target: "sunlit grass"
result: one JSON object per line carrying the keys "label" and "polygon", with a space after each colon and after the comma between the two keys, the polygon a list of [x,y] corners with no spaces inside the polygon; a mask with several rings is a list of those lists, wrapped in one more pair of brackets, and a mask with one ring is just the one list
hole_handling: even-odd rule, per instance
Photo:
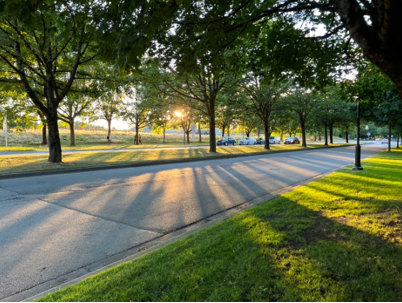
{"label": "sunlit grass", "polygon": [[383,153],[363,161],[364,171],[352,171],[350,166],[265,203],[182,239],[135,260],[113,268],[80,283],[44,297],[41,301],[402,301],[402,152],[394,149],[392,153]]}
{"label": "sunlit grass", "polygon": [[[210,158],[227,155],[250,155],[257,153],[266,153],[283,150],[291,150],[304,149],[299,145],[274,145],[270,151],[264,150],[263,146],[246,146],[224,147],[218,148],[216,153],[209,153],[209,147],[193,149],[161,149],[155,148],[154,150],[138,151],[129,144],[124,148],[133,148],[132,151],[97,152],[67,153],[63,155],[63,163],[54,164],[47,162],[48,155],[24,155],[6,156],[0,157],[0,174],[34,171],[51,170],[79,168],[95,166],[112,165],[123,165],[146,162],[163,161],[183,159]],[[319,148],[323,145],[312,145],[307,148]]]}

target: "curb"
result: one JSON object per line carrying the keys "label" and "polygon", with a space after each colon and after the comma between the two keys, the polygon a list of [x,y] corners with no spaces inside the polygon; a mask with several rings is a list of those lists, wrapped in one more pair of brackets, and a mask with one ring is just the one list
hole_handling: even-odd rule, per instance
{"label": "curb", "polygon": [[342,145],[338,146],[332,146],[322,147],[315,149],[307,149],[284,150],[264,152],[259,152],[247,154],[229,155],[221,155],[202,158],[175,159],[167,160],[145,161],[145,162],[117,165],[108,165],[88,167],[72,169],[66,169],[48,170],[42,171],[26,172],[7,174],[0,175],[0,180],[40,176],[62,174],[86,172],[104,170],[117,169],[138,167],[158,165],[168,164],[183,163],[204,161],[213,160],[219,160],[243,157],[266,155],[281,153],[293,152],[311,150],[315,150],[333,148],[347,147],[352,145]]}

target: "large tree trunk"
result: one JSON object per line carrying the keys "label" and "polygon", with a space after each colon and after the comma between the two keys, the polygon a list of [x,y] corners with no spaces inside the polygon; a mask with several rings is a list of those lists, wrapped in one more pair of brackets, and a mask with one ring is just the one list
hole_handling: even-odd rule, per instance
{"label": "large tree trunk", "polygon": [[47,125],[45,124],[43,124],[42,131],[42,140],[41,145],[46,145],[48,144],[47,137]]}
{"label": "large tree trunk", "polygon": [[49,154],[48,161],[52,163],[58,163],[62,162],[62,152],[58,127],[58,121],[57,110],[50,112],[50,108],[49,110],[49,115],[45,118],[47,118],[49,134],[48,140],[49,144]]}
{"label": "large tree trunk", "polygon": [[363,52],[364,56],[368,59],[387,75],[396,86],[402,97],[402,39],[401,37],[402,27],[401,17],[402,13],[402,1],[398,0],[374,1],[364,1],[374,11],[366,10],[376,16],[370,20],[371,26],[366,20],[367,12],[362,10],[362,5],[363,1],[349,0],[334,0],[335,9],[354,40],[359,46]]}
{"label": "large tree trunk", "polygon": [[269,150],[270,150],[270,142],[269,144],[270,131],[268,122],[264,122],[264,128],[265,142],[264,149]]}
{"label": "large tree trunk", "polygon": [[190,130],[187,130],[185,131],[187,140],[187,144],[190,144],[190,138],[189,140],[190,136],[189,138],[190,132]]}
{"label": "large tree trunk", "polygon": [[74,119],[70,119],[69,125],[70,133],[70,146],[76,146],[75,134],[75,130]]}

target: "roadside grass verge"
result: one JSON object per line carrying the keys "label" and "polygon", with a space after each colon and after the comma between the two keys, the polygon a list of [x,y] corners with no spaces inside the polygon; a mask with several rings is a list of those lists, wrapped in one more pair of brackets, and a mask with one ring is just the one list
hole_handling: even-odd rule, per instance
{"label": "roadside grass verge", "polygon": [[364,171],[352,171],[350,166],[327,176],[195,233],[132,261],[115,267],[79,283],[43,297],[39,301],[402,301],[402,151],[394,149],[392,153],[383,153],[363,161]]}
{"label": "roadside grass verge", "polygon": [[[209,153],[209,148],[185,149],[158,149],[139,151],[135,150],[118,152],[119,151],[107,152],[86,152],[63,154],[63,163],[51,163],[47,162],[48,155],[12,155],[0,157],[0,175],[21,172],[70,169],[99,166],[125,165],[138,163],[184,159],[211,158],[228,155],[251,155],[257,153],[269,153],[273,151],[304,149],[299,145],[273,145],[270,151],[264,150],[263,146],[236,146],[224,147],[218,148],[218,153]],[[322,145],[313,145],[308,145],[307,149],[318,148],[325,147]],[[339,146],[335,144],[332,146]]]}

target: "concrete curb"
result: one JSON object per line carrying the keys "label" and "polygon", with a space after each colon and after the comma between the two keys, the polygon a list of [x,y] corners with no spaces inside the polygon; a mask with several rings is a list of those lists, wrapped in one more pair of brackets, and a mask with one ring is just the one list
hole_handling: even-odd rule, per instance
{"label": "concrete curb", "polygon": [[[114,169],[129,168],[146,166],[179,163],[183,163],[203,161],[228,159],[232,158],[253,156],[266,155],[281,153],[302,151],[311,150],[316,150],[314,149],[297,149],[295,150],[285,150],[265,152],[259,152],[247,154],[229,155],[223,155],[200,158],[178,159],[163,160],[149,161],[137,163],[130,164],[116,165],[108,165],[88,167],[72,169],[66,169],[48,170],[42,171],[26,172],[7,174],[0,175],[0,180],[20,178],[40,176],[62,174],[75,173],[95,171],[104,170]],[[337,148],[341,147],[354,146],[352,145],[343,145],[339,146],[330,146],[317,148],[320,149]]]}

